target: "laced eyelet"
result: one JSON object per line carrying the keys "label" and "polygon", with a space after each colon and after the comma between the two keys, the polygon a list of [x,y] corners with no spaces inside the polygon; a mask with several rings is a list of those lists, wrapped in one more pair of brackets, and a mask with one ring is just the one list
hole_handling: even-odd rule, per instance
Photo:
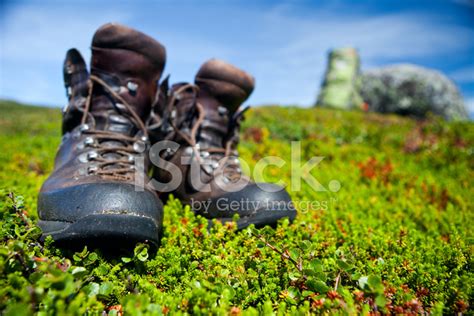
{"label": "laced eyelet", "polygon": [[135,157],[131,155],[129,155],[127,159],[128,161],[133,163],[134,161],[135,163]]}
{"label": "laced eyelet", "polygon": [[90,151],[89,153],[88,151],[87,158],[89,161],[98,158],[99,155],[98,154],[96,151]]}
{"label": "laced eyelet", "polygon": [[218,113],[222,116],[227,114],[228,113],[228,109],[222,106],[219,106],[218,109]]}
{"label": "laced eyelet", "polygon": [[193,148],[191,147],[186,147],[184,151],[185,154],[190,155],[193,153]]}
{"label": "laced eyelet", "polygon": [[130,81],[127,82],[127,87],[130,92],[136,92],[138,88],[138,84],[134,82]]}
{"label": "laced eyelet", "polygon": [[126,111],[127,109],[125,105],[121,103],[117,102],[115,104],[116,108],[117,108],[122,111]]}
{"label": "laced eyelet", "polygon": [[164,152],[163,157],[166,159],[170,157],[174,152],[171,148],[167,148]]}
{"label": "laced eyelet", "polygon": [[88,131],[90,128],[88,124],[83,124],[82,126],[81,124],[80,130],[81,132]]}
{"label": "laced eyelet", "polygon": [[96,166],[91,166],[87,168],[87,172],[89,175],[92,174],[96,173],[98,171],[98,167]]}
{"label": "laced eyelet", "polygon": [[67,74],[72,74],[74,70],[74,66],[72,64],[68,63],[66,66],[66,70]]}
{"label": "laced eyelet", "polygon": [[78,159],[81,163],[85,163],[89,162],[88,155],[87,153],[82,153],[84,154],[79,155]]}
{"label": "laced eyelet", "polygon": [[94,138],[90,137],[86,137],[84,140],[83,144],[85,145],[83,146],[92,146],[95,142]]}
{"label": "laced eyelet", "polygon": [[146,147],[146,146],[145,142],[141,141],[136,141],[135,143],[134,141],[133,147],[134,151],[138,153],[141,153],[145,151]]}

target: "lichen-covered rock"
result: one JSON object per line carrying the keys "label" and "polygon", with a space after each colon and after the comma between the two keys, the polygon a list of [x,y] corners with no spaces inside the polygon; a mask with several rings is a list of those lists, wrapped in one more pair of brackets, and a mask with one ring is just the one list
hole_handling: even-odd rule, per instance
{"label": "lichen-covered rock", "polygon": [[316,105],[321,106],[345,109],[358,108],[363,102],[358,93],[357,80],[360,69],[360,63],[357,51],[353,48],[343,48],[333,50],[329,53],[328,60],[328,64],[321,90]]}
{"label": "lichen-covered rock", "polygon": [[468,119],[468,115],[462,98],[456,85],[444,75],[437,71],[409,64],[401,64],[374,69],[363,73],[360,75],[360,93],[363,99],[368,105],[368,110],[383,113],[394,113],[419,117],[424,117],[429,113],[440,115],[447,119],[454,120],[459,120]]}

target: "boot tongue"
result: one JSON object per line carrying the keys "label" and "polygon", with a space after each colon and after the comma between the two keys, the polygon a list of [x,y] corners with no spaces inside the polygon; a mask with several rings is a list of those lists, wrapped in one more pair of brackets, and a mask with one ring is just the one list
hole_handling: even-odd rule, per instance
{"label": "boot tongue", "polygon": [[229,132],[229,124],[233,109],[230,107],[219,103],[216,99],[211,96],[204,89],[199,92],[198,102],[202,105],[204,112],[204,120],[201,125],[198,141],[203,147],[225,147],[225,143],[224,143]]}
{"label": "boot tongue", "polygon": [[[111,102],[107,100],[107,102],[96,102],[90,111],[90,113],[94,119],[94,129],[99,130],[120,133],[129,136],[134,136],[138,132],[138,128],[131,120],[129,115],[123,113]],[[104,100],[104,96],[98,96],[95,100],[100,99]]]}
{"label": "boot tongue", "polygon": [[[116,49],[105,49],[93,48],[91,74],[105,83],[106,87],[102,84],[94,82],[93,96],[90,111],[96,121],[96,129],[105,130],[133,135],[137,132],[137,127],[131,120],[132,116],[131,111],[135,112],[144,122],[151,111],[151,103],[156,92],[156,77],[160,73],[149,73],[149,69],[141,74],[140,70],[150,66],[149,62],[137,53],[129,51]],[[116,98],[113,94],[117,94],[121,98]]]}
{"label": "boot tongue", "polygon": [[[119,100],[115,100],[111,94],[107,92],[105,88],[99,84],[95,84],[94,87],[91,107],[90,112],[94,120],[94,128],[97,130],[107,131],[133,137],[139,132],[139,128],[131,119],[131,115],[125,105],[121,104]],[[108,87],[125,99],[129,99],[127,89],[122,86],[120,81],[116,76],[94,69],[91,73],[106,83]],[[100,143],[101,147],[106,148],[119,148],[129,145],[124,142],[112,139],[103,139]],[[118,160],[124,157],[114,151],[102,154],[102,157],[108,160]],[[104,169],[113,169],[118,167],[112,164]]]}
{"label": "boot tongue", "polygon": [[195,83],[199,88],[199,101],[205,109],[205,119],[202,125],[200,137],[207,143],[220,147],[224,147],[231,129],[231,118],[243,102],[248,98],[254,87],[254,80],[252,76],[230,64],[221,60],[211,59],[202,65],[195,77]]}

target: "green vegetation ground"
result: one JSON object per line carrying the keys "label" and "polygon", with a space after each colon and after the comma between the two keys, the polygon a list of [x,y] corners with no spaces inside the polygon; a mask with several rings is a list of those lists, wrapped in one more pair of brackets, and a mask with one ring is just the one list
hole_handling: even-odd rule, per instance
{"label": "green vegetation ground", "polygon": [[[39,230],[35,225],[37,192],[53,166],[55,151],[60,141],[60,110],[22,106],[6,101],[0,103],[0,224],[0,314],[21,315],[36,312],[41,315],[120,314],[130,315],[187,313],[232,315],[265,313],[294,314],[463,313],[473,313],[473,217],[474,123],[447,123],[434,118],[421,122],[395,116],[316,109],[266,107],[250,110],[242,131],[241,156],[253,165],[262,157],[271,155],[290,160],[290,142],[300,140],[304,160],[316,155],[326,157],[311,173],[325,186],[333,179],[340,181],[341,189],[337,192],[313,192],[305,182],[301,191],[291,193],[295,201],[319,201],[321,205],[300,209],[295,223],[281,222],[276,229],[248,229],[236,233],[232,225],[217,225],[208,233],[204,221],[176,200],[170,200],[165,207],[165,229],[161,247],[156,254],[139,244],[133,253],[113,257],[88,249],[75,253],[57,249],[50,240],[43,244],[38,241]],[[289,180],[291,166],[285,165],[281,169],[271,168],[266,173],[267,181]]]}

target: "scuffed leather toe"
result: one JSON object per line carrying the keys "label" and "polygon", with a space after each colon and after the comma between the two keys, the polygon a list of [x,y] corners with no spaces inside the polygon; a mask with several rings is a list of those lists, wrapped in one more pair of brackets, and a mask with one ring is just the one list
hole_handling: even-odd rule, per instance
{"label": "scuffed leather toe", "polygon": [[112,242],[107,245],[114,247],[113,242],[132,244],[138,242],[148,241],[157,246],[162,228],[163,212],[163,205],[155,193],[148,191],[136,191],[134,185],[121,183],[90,183],[40,193],[38,200],[39,225],[43,231],[43,237],[51,235],[56,242],[80,242],[93,241],[97,243],[104,239]]}

